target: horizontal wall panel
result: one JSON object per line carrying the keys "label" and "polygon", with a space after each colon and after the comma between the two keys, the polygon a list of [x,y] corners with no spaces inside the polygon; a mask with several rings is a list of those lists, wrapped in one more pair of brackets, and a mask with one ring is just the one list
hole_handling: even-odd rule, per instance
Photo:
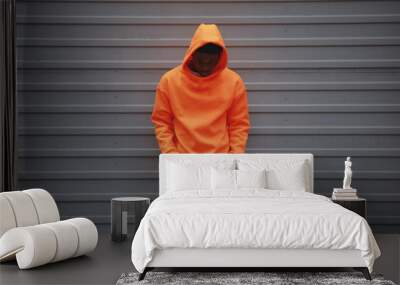
{"label": "horizontal wall panel", "polygon": [[[248,107],[250,113],[263,113],[267,112],[272,113],[354,113],[400,113],[400,104],[250,104],[249,102]],[[18,109],[20,114],[50,114],[71,113],[75,114],[82,113],[101,113],[99,114],[109,113],[113,114],[120,113],[152,113],[153,109],[153,104],[111,105],[112,104],[101,105],[86,105],[82,104],[76,105],[69,105],[20,105]]]}
{"label": "horizontal wall panel", "polygon": [[[85,217],[93,215],[95,216],[99,215],[110,214],[110,201],[104,202],[95,202],[97,201],[83,203],[79,201],[75,201],[77,202],[58,203],[58,208],[61,216],[67,215],[65,216]],[[81,206],[84,205],[84,207]]]}
{"label": "horizontal wall panel", "polygon": [[85,216],[98,223],[110,223],[110,198],[118,196],[143,196],[156,199],[158,191],[158,161],[159,149],[151,119],[157,84],[163,73],[181,63],[195,29],[202,22],[218,24],[229,52],[229,66],[241,76],[247,88],[251,123],[246,152],[253,153],[313,153],[315,160],[315,192],[329,197],[333,187],[340,187],[343,181],[345,157],[350,155],[353,159],[353,185],[368,202],[368,220],[375,231],[399,232],[400,225],[400,1],[385,1],[229,0],[207,1],[191,0],[151,0],[147,1],[129,0],[24,0],[17,2],[18,137],[18,187],[23,188],[42,187],[54,194],[63,218]]}
{"label": "horizontal wall panel", "polygon": [[[276,126],[289,127],[297,126],[302,127],[316,127],[320,128],[327,127],[331,127],[338,128],[342,126],[346,128],[351,127],[355,128],[360,127],[370,128],[396,124],[396,122],[400,122],[400,114],[398,111],[394,112],[381,113],[369,112],[371,113],[358,112],[355,109],[354,113],[337,113],[333,111],[329,112],[311,112],[307,113],[303,112],[256,112],[250,114],[250,121],[253,127],[272,127]],[[62,113],[58,114],[50,113],[39,114],[35,113],[21,114],[20,119],[21,126],[26,127],[96,127],[110,128],[114,126],[121,127],[127,127],[131,126],[133,122],[141,126],[152,127],[151,115],[148,111],[147,113],[106,113],[102,114],[94,113]],[[358,116],[353,116],[355,112]]]}
{"label": "horizontal wall panel", "polygon": [[24,180],[39,180],[46,179],[57,180],[76,179],[80,179],[84,180],[91,179],[103,180],[112,179],[158,179],[158,171],[134,170],[128,170],[120,171],[122,170],[115,171],[111,170],[107,171],[102,170],[102,171],[91,170],[79,171],[70,171],[31,171],[27,172],[19,171],[19,179]]}
{"label": "horizontal wall panel", "polygon": [[[279,68],[355,68],[359,67],[372,68],[399,67],[397,53],[400,45],[378,46],[371,45],[367,46],[357,46],[357,41],[351,46],[335,46],[335,42],[330,46],[317,47],[302,46],[300,41],[297,46],[282,47],[256,46],[231,47],[227,44],[228,52],[229,67],[242,69]],[[159,73],[171,68],[181,63],[190,41],[187,41],[183,47],[166,46],[168,47],[103,47],[99,46],[89,47],[25,47],[17,49],[18,59],[18,67],[34,68],[69,69],[97,69],[102,68],[122,70],[127,68],[144,69],[153,69]],[[27,58],[31,60],[23,60]]]}
{"label": "horizontal wall panel", "polygon": [[[322,37],[290,37],[244,38],[237,39],[224,37],[224,42],[230,49],[234,47],[268,47],[277,46],[281,47],[296,46],[349,46],[383,46],[400,45],[400,37],[390,36],[362,37],[358,36],[348,37],[341,36],[337,37]],[[17,38],[17,47],[149,47],[161,47],[168,48],[172,47],[179,48],[187,47],[191,40],[190,38],[156,38],[152,39],[144,38],[72,38],[54,38],[48,37],[38,38],[28,37]]]}
{"label": "horizontal wall panel", "polygon": [[[80,148],[70,148],[46,149],[42,148],[36,149],[19,149],[19,157],[23,158],[58,157],[149,157],[147,156],[158,158],[159,152],[158,147],[150,148]],[[400,157],[400,148],[319,148],[284,148],[280,147],[270,148],[253,148],[247,147],[247,152],[252,153],[312,153],[316,157],[342,157],[351,153],[352,157]]]}
{"label": "horizontal wall panel", "polygon": [[[399,203],[400,201],[396,200],[395,201],[391,201],[381,202],[385,205],[382,207],[381,203],[379,203],[372,201],[368,203],[368,210],[367,208],[368,213],[366,213],[370,216],[386,216],[397,217],[398,221],[397,223],[400,224],[400,210]],[[393,221],[388,220],[386,221],[389,225],[393,223]]]}
{"label": "horizontal wall panel", "polygon": [[[336,109],[337,113],[355,106],[370,105],[375,105],[383,106],[400,104],[399,90],[357,90],[343,91],[339,90],[319,91],[308,91],[294,90],[292,91],[248,91],[248,100],[250,105],[270,105],[274,104],[303,105],[320,105],[333,106],[328,108]],[[47,92],[35,91],[22,91],[18,93],[19,110],[34,105],[45,105],[49,108],[56,106],[92,106],[96,109],[98,105],[110,105],[111,110],[114,105],[137,105],[145,107],[145,105],[153,105],[155,98],[155,90],[149,91],[139,91],[135,92],[133,97],[131,92],[127,91],[100,91],[92,92],[88,91],[84,92],[74,91],[51,91]]]}
{"label": "horizontal wall panel", "polygon": [[[398,168],[400,164],[400,158],[396,157],[357,157],[352,160],[353,179],[357,178],[357,173],[363,173],[369,171],[380,173],[393,172],[397,172]],[[317,169],[322,169],[326,171],[338,169],[344,168],[344,163],[345,157],[342,159],[333,159],[330,157],[319,157],[314,160],[314,167]],[[376,165],[380,165],[379,169],[377,169]]]}
{"label": "horizontal wall panel", "polygon": [[[373,68],[400,68],[400,60],[390,58],[386,59],[369,59],[321,60],[315,59],[311,60],[307,59],[303,60],[266,60],[260,61],[252,60],[230,61],[229,67],[236,70],[247,69],[304,69],[323,68],[327,69],[348,68],[366,69]],[[41,70],[50,69],[55,70],[74,69],[104,70],[113,69],[136,69],[141,70],[165,68],[169,69],[181,64],[182,60],[174,60],[176,61],[158,59],[160,60],[106,60],[74,60],[62,61],[52,60],[18,61],[18,68],[26,70]],[[392,55],[387,54],[389,58]]]}
{"label": "horizontal wall panel", "polygon": [[[388,200],[388,196],[391,199],[399,196],[398,190],[400,186],[400,180],[391,180],[388,184],[387,180],[375,179],[374,180],[360,179],[357,178],[352,180],[351,186],[357,189],[359,197],[367,197],[372,199],[377,202],[383,202]],[[343,181],[344,173],[336,178],[328,179],[315,179],[314,186],[315,192],[330,196],[332,192],[333,188],[340,187],[343,185]]]}
{"label": "horizontal wall panel", "polygon": [[[288,38],[317,37],[399,37],[400,23],[388,23],[384,24],[374,23],[365,23],[363,24],[329,24],[317,25],[299,24],[295,25],[273,24],[259,24],[245,25],[241,24],[233,25],[219,25],[224,38],[249,38],[274,38],[279,37]],[[44,24],[25,25],[17,24],[17,39],[21,36],[33,38],[83,38],[87,37],[92,38],[120,38],[124,39],[137,38],[174,38],[178,37],[191,38],[194,30],[198,24],[184,25],[168,25],[164,26],[144,25],[140,26],[140,29],[135,29],[130,25],[85,25],[57,24],[48,25]]]}
{"label": "horizontal wall panel", "polygon": [[[17,97],[19,105],[36,105],[40,104],[47,105],[72,105],[70,104],[79,105],[94,105],[93,102],[102,105],[116,104],[129,105],[134,105],[153,104],[155,97],[155,90],[149,91],[141,91],[135,92],[133,96],[131,91],[113,91],[109,92],[107,91],[89,92],[91,91],[84,92],[52,91],[48,92],[36,91],[23,91],[19,92]],[[394,94],[397,92],[388,91],[386,92],[382,92],[383,96],[387,96],[396,100],[397,96]],[[393,95],[389,94],[393,92]],[[400,103],[400,97],[398,102]],[[394,104],[397,101],[393,101]],[[77,104],[78,101],[81,104]]]}
{"label": "horizontal wall panel", "polygon": [[[19,163],[19,170],[24,172],[33,169],[37,172],[45,171],[56,172],[72,172],[80,171],[90,173],[93,171],[97,173],[103,171],[109,173],[126,172],[154,171],[159,166],[154,156],[141,156],[139,155],[134,157],[130,156],[123,157],[119,156],[107,156],[103,157],[99,156],[90,157],[86,156],[80,157],[25,157]],[[355,170],[353,170],[353,179],[358,177],[362,178],[370,173],[377,176],[391,176],[395,177],[400,171],[397,170],[400,162],[400,157],[375,157],[357,157],[353,163]],[[344,165],[345,157],[337,156],[335,160],[330,157],[316,157],[314,162],[316,169],[320,169],[321,177],[328,178]],[[377,164],[366,164],[365,161],[372,161]],[[375,169],[374,165],[381,165],[380,170]]]}
{"label": "horizontal wall panel", "polygon": [[[400,135],[400,126],[388,127],[384,126],[370,127],[349,127],[307,126],[265,126],[261,127],[252,127],[249,131],[249,135],[274,135],[278,134],[295,135],[305,135],[303,134],[320,135],[332,134],[339,135],[355,135]],[[64,127],[20,127],[17,134],[26,135],[105,135],[154,135],[154,127]]]}
{"label": "horizontal wall panel", "polygon": [[321,15],[279,15],[257,16],[226,16],[222,15],[216,16],[128,16],[68,16],[61,15],[51,16],[21,16],[17,17],[17,23],[26,25],[33,24],[59,24],[102,25],[106,24],[111,25],[169,25],[185,24],[183,25],[197,24],[203,22],[211,22],[216,24],[235,25],[240,22],[242,25],[273,24],[341,24],[387,23],[400,23],[400,14],[385,13],[385,14],[360,14],[337,15],[333,14]]}
{"label": "horizontal wall panel", "polygon": [[[19,178],[23,180],[32,180],[53,179],[57,180],[74,179],[97,179],[101,180],[112,179],[158,179],[158,171],[148,170],[76,170],[78,171],[72,170],[44,170],[42,171],[19,171]],[[373,171],[357,171],[358,176],[357,179],[372,180],[380,179],[385,180],[400,180],[400,171],[391,171],[387,170],[385,171],[375,170]],[[313,172],[316,179],[338,179],[339,177],[343,177],[343,171],[317,170]]]}
{"label": "horizontal wall panel", "polygon": [[[27,179],[21,180],[20,186],[22,190],[31,187],[32,183],[51,192],[56,198],[62,201],[65,199],[78,201],[74,197],[92,196],[96,200],[104,201],[104,197],[119,196],[141,196],[146,194],[151,195],[155,194],[158,190],[158,178],[145,178],[139,179],[108,179],[104,180],[96,179],[59,179],[55,180],[47,179],[37,179],[31,180]],[[70,189],[76,189],[73,191]]]}
{"label": "horizontal wall panel", "polygon": [[[323,82],[317,80],[313,82],[245,82],[246,88],[249,91],[293,91],[297,90],[302,91],[306,90],[309,91],[353,90],[400,90],[400,81],[333,81]],[[103,91],[154,91],[158,82],[145,82],[137,83],[115,82],[106,83],[98,81],[100,82],[66,82],[36,83],[30,82],[17,84],[17,91],[40,91],[44,92],[51,91],[90,91],[94,92]]]}
{"label": "horizontal wall panel", "polygon": [[[392,82],[398,84],[400,81],[400,69],[367,70],[345,69],[302,70],[284,69],[275,70],[263,69],[242,69],[240,74],[245,83],[253,83],[263,82],[264,84],[273,83],[285,85],[288,84],[294,85],[309,84],[329,84],[333,85],[348,84],[363,84]],[[20,73],[22,78],[28,82],[44,83],[51,82],[70,84],[91,83],[114,84],[121,83],[119,84],[140,83],[142,82],[147,83],[157,82],[160,77],[159,71],[155,70],[140,70],[136,69],[128,70],[112,70],[112,71],[95,69],[96,70],[50,70],[46,69],[39,72],[36,70],[25,70]]]}
{"label": "horizontal wall panel", "polygon": [[398,5],[392,1],[298,1],[298,3],[290,3],[290,1],[236,1],[235,6],[228,1],[210,1],[205,5],[199,1],[148,1],[151,3],[146,3],[147,1],[75,1],[55,1],[44,4],[39,1],[35,3],[22,1],[18,6],[17,13],[22,16],[27,15],[49,15],[82,16],[114,15],[125,16],[141,16],[146,15],[163,16],[167,15],[176,16],[186,15],[197,16],[207,15],[214,16],[246,15],[259,16],[290,15],[302,14],[307,16],[320,15],[343,14],[349,11],[355,11],[359,14],[384,14],[390,11],[393,13],[400,13]]}
{"label": "horizontal wall panel", "polygon": [[99,135],[57,135],[48,135],[43,134],[33,135],[20,135],[18,139],[19,149],[26,147],[38,149],[55,148],[74,148],[78,149],[83,147],[98,148],[127,148],[131,147],[140,148],[153,148],[158,150],[158,145],[153,132],[146,135]]}
{"label": "horizontal wall panel", "polygon": [[143,156],[145,157],[138,156],[136,157],[65,157],[61,158],[53,157],[55,158],[47,157],[27,158],[19,162],[19,170],[24,172],[33,169],[37,172],[43,171],[58,172],[68,172],[72,171],[75,172],[80,171],[89,173],[93,172],[97,173],[103,171],[108,173],[129,172],[152,172],[156,168],[158,168],[158,163],[153,157]]}
{"label": "horizontal wall panel", "polygon": [[[385,150],[389,151],[398,149],[400,144],[400,136],[388,134],[371,136],[366,135],[354,135],[353,133],[344,135],[324,134],[301,134],[275,134],[272,136],[268,134],[250,134],[248,140],[247,149],[264,149],[267,151],[274,149],[307,149],[310,153],[318,152],[322,149],[341,150],[353,154],[361,153],[373,155],[377,153],[373,150]],[[41,131],[35,129],[36,133],[30,132],[22,134],[18,137],[19,149],[33,149],[37,150],[56,149],[74,150],[78,151],[83,148],[100,149],[128,149],[132,148],[139,149],[155,149],[159,151],[157,142],[154,135],[154,131],[150,132],[146,135],[140,134],[127,134],[125,135],[113,134],[108,135],[104,134],[90,135],[86,134],[76,135],[61,134],[57,133],[53,135],[39,132]]]}

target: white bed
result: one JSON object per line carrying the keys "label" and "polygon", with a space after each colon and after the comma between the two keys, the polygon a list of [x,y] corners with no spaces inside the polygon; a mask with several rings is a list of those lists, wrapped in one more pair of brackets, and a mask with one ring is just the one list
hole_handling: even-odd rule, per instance
{"label": "white bed", "polygon": [[[142,273],[139,279],[143,279],[147,270],[157,267],[336,267],[353,267],[361,270],[368,280],[372,271],[374,261],[380,254],[379,248],[365,219],[322,196],[313,194],[313,154],[161,154],[159,158],[159,185],[160,197],[153,202],[141,223],[132,243],[132,261],[137,270]],[[177,189],[185,184],[175,184],[171,182],[190,179],[183,168],[181,176],[171,174],[174,163],[185,166],[206,167],[211,166],[225,170],[231,168],[220,166],[233,164],[242,174],[257,172],[257,167],[271,167],[267,181],[272,185],[265,185],[269,189],[247,187],[228,191],[214,190],[210,192],[202,185],[197,188]],[[201,172],[197,178],[200,184],[205,180]],[[239,182],[239,174],[236,175],[235,182]]]}

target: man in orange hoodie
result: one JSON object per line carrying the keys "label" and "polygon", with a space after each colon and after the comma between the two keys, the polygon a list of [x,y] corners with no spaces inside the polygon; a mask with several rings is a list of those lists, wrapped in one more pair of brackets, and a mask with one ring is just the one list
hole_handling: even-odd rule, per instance
{"label": "man in orange hoodie", "polygon": [[238,74],[227,67],[228,55],[223,39],[216,25],[212,24],[200,24],[194,34],[189,47],[181,64],[165,73],[161,78],[156,90],[156,97],[151,118],[155,128],[155,132],[160,148],[161,153],[241,153],[245,152],[250,124],[248,110],[247,92],[244,83]]}

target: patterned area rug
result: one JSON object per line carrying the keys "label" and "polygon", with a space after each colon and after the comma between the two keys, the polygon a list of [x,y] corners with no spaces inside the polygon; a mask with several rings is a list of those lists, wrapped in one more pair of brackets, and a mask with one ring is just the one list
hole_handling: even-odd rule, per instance
{"label": "patterned area rug", "polygon": [[123,273],[115,285],[137,285],[156,284],[160,285],[167,284],[175,285],[196,284],[230,285],[235,284],[239,285],[254,284],[281,285],[314,284],[323,285],[356,285],[360,284],[377,285],[396,285],[392,281],[386,280],[380,275],[372,275],[373,281],[366,280],[360,272],[155,272],[149,271],[143,281],[137,281],[139,273]]}

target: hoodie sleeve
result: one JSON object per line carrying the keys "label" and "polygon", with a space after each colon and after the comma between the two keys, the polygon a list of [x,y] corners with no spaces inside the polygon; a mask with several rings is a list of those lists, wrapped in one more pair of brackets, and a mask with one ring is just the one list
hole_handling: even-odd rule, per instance
{"label": "hoodie sleeve", "polygon": [[240,79],[237,86],[234,99],[230,108],[228,111],[228,122],[229,134],[230,146],[229,153],[244,153],[248,137],[248,133],[250,126],[250,122],[249,118],[248,107],[247,92],[244,84],[242,80]]}
{"label": "hoodie sleeve", "polygon": [[154,124],[156,137],[158,141],[161,153],[178,153],[174,140],[173,115],[168,98],[166,93],[160,89],[160,86],[157,86],[156,93],[155,103],[153,107],[153,111],[151,116],[153,124]]}

